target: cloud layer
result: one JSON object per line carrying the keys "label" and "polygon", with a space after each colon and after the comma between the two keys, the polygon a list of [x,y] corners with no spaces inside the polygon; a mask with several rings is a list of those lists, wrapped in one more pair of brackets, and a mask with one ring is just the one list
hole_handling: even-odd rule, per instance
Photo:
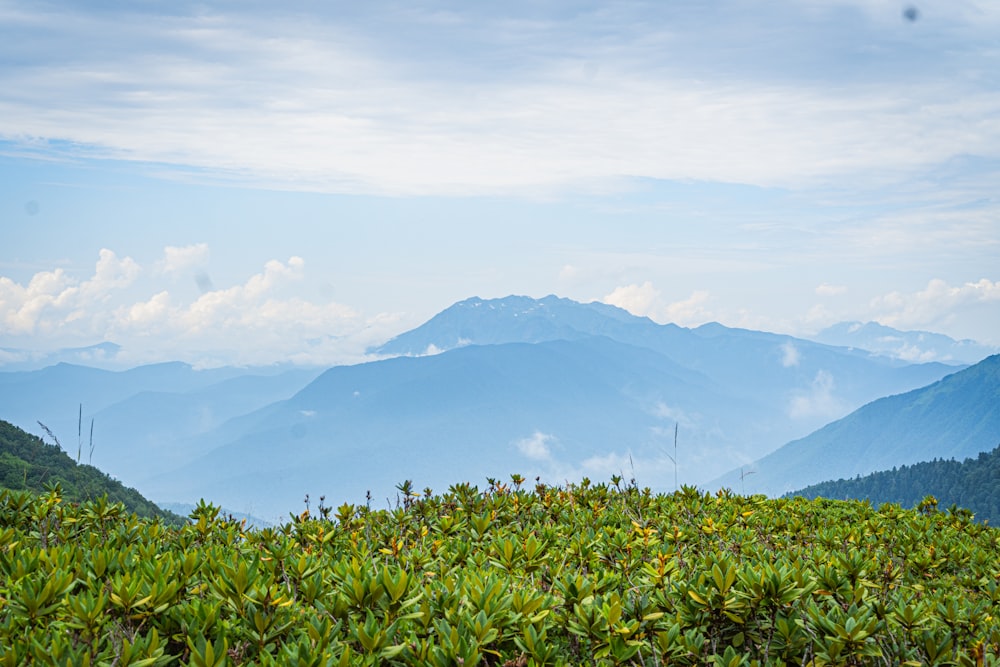
{"label": "cloud layer", "polygon": [[[989,310],[995,313],[1000,300],[1000,282],[984,278],[955,286],[942,279],[936,278],[929,281],[924,289],[909,293],[893,291],[873,297],[868,303],[839,304],[836,309],[828,308],[825,303],[816,303],[796,317],[775,319],[761,313],[751,314],[741,309],[711,308],[712,296],[707,290],[696,290],[689,298],[671,302],[649,281],[620,286],[604,297],[603,302],[620,307],[636,315],[649,317],[660,323],[670,322],[684,326],[695,326],[714,321],[730,326],[752,328],[806,335],[840,321],[872,321],[899,329],[947,330],[954,322],[976,316],[978,311]],[[824,282],[814,290],[818,297],[839,297],[848,291],[846,287],[833,287]],[[789,344],[783,349],[783,365],[797,366],[799,354],[793,345]],[[995,340],[984,338],[978,342],[998,344]]]}
{"label": "cloud layer", "polygon": [[108,303],[115,292],[132,284],[140,273],[140,266],[129,257],[119,259],[112,250],[102,249],[92,277],[82,281],[75,280],[62,269],[40,272],[34,275],[27,285],[21,285],[6,277],[0,277],[0,334],[7,336],[31,336],[56,337],[70,330],[89,336],[95,335],[102,327],[94,318],[104,319]]}
{"label": "cloud layer", "polygon": [[[146,4],[142,10],[82,11],[75,3],[6,3],[1,11],[3,52],[19,57],[0,74],[2,137],[44,154],[109,157],[166,165],[165,173],[296,189],[397,194],[543,193],[569,188],[606,190],[632,178],[697,180],[791,187],[898,180],[964,155],[1000,156],[1000,95],[989,66],[1000,57],[987,47],[1000,21],[992,5],[967,1],[943,5],[909,27],[893,2],[842,2],[835,8],[804,0],[787,0],[765,8],[721,0],[690,8],[618,2],[615,7],[566,6],[566,11],[516,9],[503,12],[470,5],[401,8],[384,2],[352,14],[314,7],[312,16],[271,11],[261,6]],[[786,51],[806,54],[802,63]]]}
{"label": "cloud layer", "polygon": [[186,300],[175,291],[160,289],[146,298],[134,299],[135,289],[159,284],[155,276],[190,268],[207,259],[208,247],[200,244],[186,247],[168,247],[150,272],[129,257],[119,258],[114,251],[102,248],[92,276],[80,281],[61,269],[36,273],[26,286],[0,276],[0,335],[7,341],[29,345],[38,337],[67,346],[106,341],[121,342],[136,361],[182,359],[204,364],[297,362],[321,364],[360,359],[366,346],[385,334],[393,319],[387,315],[366,320],[350,307],[332,302],[319,303],[307,300],[286,289],[305,279],[305,262],[299,257],[268,261],[260,272],[247,278],[242,284],[206,291],[193,300]]}
{"label": "cloud layer", "polygon": [[[294,8],[263,2],[42,3],[11,0],[0,7],[0,169],[8,168],[0,212],[19,222],[2,266],[35,273],[0,279],[0,324],[5,337],[73,344],[108,338],[216,350],[253,335],[274,351],[328,357],[357,331],[385,331],[391,316],[366,319],[348,307],[314,295],[344,294],[377,310],[413,309],[427,315],[470,293],[560,293],[583,300],[597,297],[654,319],[692,326],[708,322],[802,334],[841,320],[874,320],[895,326],[935,328],[977,339],[997,329],[995,256],[1000,255],[1000,50],[1000,4],[983,0],[923,3],[918,21],[906,21],[896,0],[813,0],[585,3],[312,3]],[[146,239],[123,239],[122,221],[100,209],[123,180],[216,201],[204,211],[148,212]],[[240,225],[245,244],[282,242],[236,272],[208,250],[223,250],[224,234],[202,235],[203,227]],[[232,209],[241,192],[302,190],[392,197],[319,197],[283,192],[304,215]],[[306,248],[312,269],[337,265],[336,290],[314,285],[298,255]],[[76,264],[104,247],[92,276],[51,269],[54,255]],[[74,248],[51,248],[39,239],[73,235],[89,223],[95,234]],[[140,266],[124,254],[146,257],[165,246],[163,256]],[[63,179],[54,164],[80,170]]]}
{"label": "cloud layer", "polygon": [[993,282],[984,278],[978,281],[955,286],[939,279],[930,280],[925,289],[909,294],[894,292],[872,299],[871,310],[878,315],[873,319],[883,324],[897,328],[926,328],[946,324],[964,310],[982,307],[997,308],[1000,304],[1000,281]]}
{"label": "cloud layer", "polygon": [[[260,271],[228,286],[213,287],[209,278],[210,252],[206,244],[164,247],[162,257],[144,267],[130,257],[102,248],[90,274],[80,277],[62,268],[39,271],[22,283],[0,275],[0,334],[6,346],[36,349],[42,340],[46,348],[85,346],[108,340],[124,346],[122,362],[136,363],[180,359],[203,365],[270,363],[282,361],[310,364],[342,363],[363,360],[367,348],[399,333],[400,315],[363,313],[335,301],[306,298],[308,279],[306,262],[299,256],[265,262]],[[1000,282],[983,279],[955,285],[936,278],[914,292],[891,291],[860,302],[827,307],[821,301],[797,316],[779,320],[716,303],[709,291],[699,290],[677,301],[670,301],[649,281],[619,286],[602,300],[658,322],[694,326],[717,320],[723,324],[806,335],[838,321],[874,321],[901,329],[946,330],[949,324],[987,312],[995,314],[1000,298]],[[789,413],[796,416],[831,410],[829,378],[817,378],[812,390],[796,397]],[[541,464],[549,460],[553,439],[538,432],[514,445],[521,454]],[[783,347],[781,362],[786,367],[798,366],[800,351],[790,343]],[[823,283],[815,291],[819,299],[839,299],[842,290],[826,290]],[[193,276],[199,288],[195,293],[187,282]]]}

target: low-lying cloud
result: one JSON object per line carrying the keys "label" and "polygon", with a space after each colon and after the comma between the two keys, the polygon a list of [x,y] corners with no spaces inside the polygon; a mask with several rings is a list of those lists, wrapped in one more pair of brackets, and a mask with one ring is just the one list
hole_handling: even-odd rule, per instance
{"label": "low-lying cloud", "polygon": [[39,336],[56,337],[73,332],[92,337],[107,321],[106,308],[115,293],[131,285],[141,272],[139,265],[129,257],[120,258],[110,249],[101,249],[92,277],[81,281],[74,278],[62,268],[36,273],[25,286],[5,277],[0,277],[0,333],[9,336]]}
{"label": "low-lying cloud", "polygon": [[707,290],[696,290],[688,298],[673,302],[665,302],[661,293],[649,280],[641,284],[631,284],[615,288],[612,292],[603,297],[602,302],[624,309],[637,316],[644,316],[661,323],[673,323],[683,326],[699,325],[712,320],[712,315],[705,307],[711,296]]}
{"label": "low-lying cloud", "polygon": [[809,387],[802,389],[790,398],[788,413],[792,419],[830,418],[842,416],[845,410],[844,406],[835,394],[835,383],[834,376],[828,370],[818,370]]}
{"label": "low-lying cloud", "polygon": [[[967,317],[976,317],[976,312],[983,314],[1000,302],[1000,282],[983,278],[959,284],[952,284],[942,279],[931,279],[924,289],[913,292],[893,291],[873,297],[866,302],[861,300],[840,301],[835,307],[822,302],[806,306],[801,314],[776,318],[767,313],[723,304],[707,290],[694,290],[688,298],[669,302],[651,280],[617,287],[600,300],[622,308],[635,315],[648,317],[659,323],[671,322],[683,326],[695,326],[714,321],[730,327],[748,328],[806,337],[834,323],[849,321],[875,321],[888,326],[905,330],[917,329],[938,331],[959,338],[969,338],[959,332],[951,333],[947,329]],[[786,367],[797,366],[802,352],[789,342],[781,348],[781,363]],[[822,284],[811,291],[822,297],[839,296],[848,291],[848,287]],[[915,361],[926,360],[914,349],[905,358]],[[997,346],[1000,340],[980,337],[977,342]],[[805,290],[801,294],[804,299],[809,291]]]}
{"label": "low-lying cloud", "polygon": [[210,258],[209,247],[205,242],[186,246],[168,246],[164,248],[164,258],[156,263],[155,267],[159,271],[166,274],[174,274],[192,270],[204,270]]}
{"label": "low-lying cloud", "polygon": [[799,366],[801,358],[800,351],[790,340],[781,346],[782,358],[781,365],[786,368]]}
{"label": "low-lying cloud", "polygon": [[531,460],[537,462],[552,462],[552,452],[549,444],[554,441],[554,436],[537,431],[529,437],[515,441],[515,446],[522,455]]}
{"label": "low-lying cloud", "polygon": [[[243,283],[216,290],[209,285],[195,299],[161,282],[171,274],[191,269],[208,261],[208,246],[200,245],[183,248],[167,247],[163,258],[145,270],[131,257],[120,257],[111,249],[102,249],[92,276],[79,280],[64,269],[37,272],[25,285],[0,276],[0,336],[29,348],[36,337],[45,337],[51,345],[72,346],[112,340],[123,345],[122,357],[134,356],[136,362],[175,359],[204,364],[286,362],[323,364],[364,358],[365,348],[390,334],[396,318],[387,314],[366,319],[349,306],[333,302],[317,302],[298,296],[295,286],[305,280],[305,261],[300,257],[268,261],[259,272],[248,277]],[[155,289],[151,296],[135,298],[136,291]]]}
{"label": "low-lying cloud", "polygon": [[822,283],[815,288],[815,294],[822,296],[838,296],[847,293],[848,289],[845,285],[833,285],[826,283]]}
{"label": "low-lying cloud", "polygon": [[994,281],[984,278],[974,282],[967,282],[961,285],[951,285],[940,279],[930,280],[925,289],[912,293],[893,292],[873,299],[869,305],[876,321],[895,328],[919,328],[945,324],[961,310],[986,305],[993,307],[1000,302],[1000,281]]}

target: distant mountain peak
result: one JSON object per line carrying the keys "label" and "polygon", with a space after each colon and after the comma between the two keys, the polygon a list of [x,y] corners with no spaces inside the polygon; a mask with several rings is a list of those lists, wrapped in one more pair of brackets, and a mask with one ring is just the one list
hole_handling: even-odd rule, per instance
{"label": "distant mountain peak", "polygon": [[120,367],[117,358],[122,349],[120,345],[109,341],[83,347],[63,348],[50,351],[0,347],[0,371],[15,371],[34,370],[61,363],[97,367]]}
{"label": "distant mountain peak", "polygon": [[476,296],[457,302],[439,313],[421,326],[400,335],[370,352],[383,355],[405,355],[416,356],[436,353],[471,344],[498,344],[514,342],[536,343],[551,340],[573,340],[596,335],[607,335],[624,327],[662,327],[647,318],[633,315],[618,307],[598,302],[583,303],[551,294],[541,298],[517,295],[485,300]]}
{"label": "distant mountain peak", "polygon": [[600,310],[609,315],[616,312],[622,318],[648,320],[648,318],[636,316],[619,307],[595,301],[587,303],[552,294],[539,298],[523,295],[515,295],[486,299],[476,296],[457,302],[443,312],[453,309],[472,308],[485,308],[490,310],[513,311],[526,313],[536,311],[546,311],[554,314],[557,308],[583,308]]}

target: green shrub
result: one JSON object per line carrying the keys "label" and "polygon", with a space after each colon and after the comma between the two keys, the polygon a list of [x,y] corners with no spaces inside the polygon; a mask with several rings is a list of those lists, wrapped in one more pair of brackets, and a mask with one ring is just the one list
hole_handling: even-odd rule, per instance
{"label": "green shrub", "polygon": [[250,530],[201,502],[182,527],[137,517],[107,499],[68,504],[56,493],[0,492],[0,665],[43,664],[196,665],[727,665],[997,665],[1000,652],[1000,533],[961,514],[839,501],[708,495],[687,487],[669,496],[603,484],[523,489],[493,482],[485,492],[463,483],[440,495],[412,496],[399,508],[381,511],[346,504],[313,518],[306,512],[279,527]]}

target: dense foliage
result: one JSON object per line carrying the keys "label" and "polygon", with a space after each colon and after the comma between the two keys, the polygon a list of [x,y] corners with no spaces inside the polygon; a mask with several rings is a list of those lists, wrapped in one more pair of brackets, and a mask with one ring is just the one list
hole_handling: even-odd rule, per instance
{"label": "dense foliage", "polygon": [[42,440],[5,421],[0,420],[0,489],[27,490],[39,493],[45,491],[47,486],[59,485],[61,498],[68,501],[79,502],[106,496],[113,502],[121,502],[130,511],[142,517],[160,516],[178,525],[183,522],[183,518],[162,510],[134,489],[126,487],[93,466],[76,464],[58,445],[49,445]]}
{"label": "dense foliage", "polygon": [[620,483],[522,488],[524,479],[514,476],[510,485],[492,481],[485,491],[461,483],[442,495],[414,495],[408,482],[400,485],[401,499],[396,509],[376,511],[353,505],[307,511],[280,527],[251,531],[201,503],[182,528],[136,518],[103,498],[76,506],[54,493],[0,492],[0,664],[229,665],[491,665],[513,667],[536,665],[1000,665],[1000,533],[963,511],[941,512],[929,498],[916,511],[858,502],[710,495],[688,488],[663,496]]}
{"label": "dense foliage", "polygon": [[934,495],[942,506],[956,505],[971,510],[977,519],[1000,525],[1000,446],[990,452],[981,453],[976,459],[967,459],[963,462],[936,459],[932,461],[897,468],[847,480],[843,479],[813,485],[793,494],[811,498],[867,499],[876,504],[890,502],[909,507],[917,505],[926,495]]}

